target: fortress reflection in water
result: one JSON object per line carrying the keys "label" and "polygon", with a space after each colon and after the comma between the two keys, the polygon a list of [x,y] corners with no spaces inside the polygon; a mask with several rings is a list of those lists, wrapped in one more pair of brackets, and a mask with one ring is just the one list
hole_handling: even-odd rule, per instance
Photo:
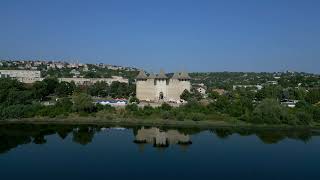
{"label": "fortress reflection in water", "polygon": [[153,146],[158,147],[167,147],[171,144],[187,145],[192,144],[191,139],[190,141],[190,136],[188,135],[183,134],[176,130],[173,130],[163,131],[158,128],[153,127],[151,128],[145,128],[143,127],[137,131],[134,142],[138,144],[153,144]]}

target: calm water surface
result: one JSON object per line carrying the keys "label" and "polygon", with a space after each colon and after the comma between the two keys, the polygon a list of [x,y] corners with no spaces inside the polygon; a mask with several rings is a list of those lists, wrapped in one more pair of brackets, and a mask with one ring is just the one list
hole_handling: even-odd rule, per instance
{"label": "calm water surface", "polygon": [[225,129],[195,129],[144,127],[136,127],[122,128],[102,126],[83,125],[79,126],[61,125],[0,125],[0,180],[26,179],[138,179],[215,179],[320,179],[320,133],[309,130],[290,131],[270,130]]}

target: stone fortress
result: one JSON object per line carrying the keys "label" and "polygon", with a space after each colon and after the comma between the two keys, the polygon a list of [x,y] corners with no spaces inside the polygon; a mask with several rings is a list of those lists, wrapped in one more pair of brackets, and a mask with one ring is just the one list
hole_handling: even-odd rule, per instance
{"label": "stone fortress", "polygon": [[136,96],[140,101],[157,102],[173,102],[180,103],[180,95],[186,90],[190,91],[191,87],[190,77],[187,72],[176,73],[170,78],[165,74],[162,69],[159,74],[156,75],[151,73],[148,77],[144,71],[140,71],[136,79]]}

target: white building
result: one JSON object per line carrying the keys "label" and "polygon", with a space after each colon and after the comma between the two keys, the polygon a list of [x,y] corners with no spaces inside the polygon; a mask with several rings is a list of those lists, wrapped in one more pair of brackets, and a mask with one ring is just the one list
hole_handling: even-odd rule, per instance
{"label": "white building", "polygon": [[10,76],[8,77],[17,78],[21,78],[25,77],[30,78],[40,78],[41,76],[41,75],[40,71],[24,70],[0,70],[0,74],[5,75],[3,74]]}
{"label": "white building", "polygon": [[[41,78],[41,72],[39,71],[25,70],[0,70],[0,77],[14,78],[23,83],[33,83],[37,81],[41,81],[45,78]],[[124,83],[128,83],[129,80],[120,76],[112,76],[112,78],[58,78],[59,81],[69,82],[73,82],[77,85],[91,85],[97,82],[103,82],[101,81],[108,83],[109,85],[113,82],[117,81],[118,82]]]}
{"label": "white building", "polygon": [[233,90],[236,90],[238,88],[257,88],[255,89],[260,90],[264,87],[260,85],[233,85]]}
{"label": "white building", "polygon": [[61,81],[65,82],[69,82],[69,83],[73,82],[77,85],[91,85],[96,83],[97,82],[105,82],[109,84],[109,85],[113,83],[111,82],[116,82],[127,83],[128,85],[129,80],[125,78],[118,76],[112,76],[112,78],[61,78],[57,79],[61,82]]}
{"label": "white building", "polygon": [[203,95],[206,94],[206,89],[203,87],[197,87],[196,89],[199,93]]}
{"label": "white building", "polygon": [[28,70],[0,70],[0,73],[1,77],[7,77],[14,78],[21,82],[26,83],[32,83],[36,81],[41,81],[41,73],[40,71]]}

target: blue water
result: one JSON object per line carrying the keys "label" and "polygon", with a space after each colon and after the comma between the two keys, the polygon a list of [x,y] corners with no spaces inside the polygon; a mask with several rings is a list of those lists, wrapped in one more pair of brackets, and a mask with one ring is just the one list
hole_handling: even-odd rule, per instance
{"label": "blue water", "polygon": [[[157,144],[157,136],[149,142],[144,141],[136,142],[138,136],[144,138],[146,136],[139,134],[141,127],[136,127],[123,129],[98,126],[16,125],[0,125],[0,176],[2,180],[23,179],[134,179],[246,179],[320,179],[319,169],[320,165],[320,138],[319,133],[310,131],[287,131],[265,130],[261,131],[247,130],[204,129],[190,129],[158,128],[144,127],[146,131],[159,132],[166,137],[172,132],[172,136],[181,135],[184,139],[173,143],[168,136],[163,147]],[[187,138],[188,143],[181,142]]]}

